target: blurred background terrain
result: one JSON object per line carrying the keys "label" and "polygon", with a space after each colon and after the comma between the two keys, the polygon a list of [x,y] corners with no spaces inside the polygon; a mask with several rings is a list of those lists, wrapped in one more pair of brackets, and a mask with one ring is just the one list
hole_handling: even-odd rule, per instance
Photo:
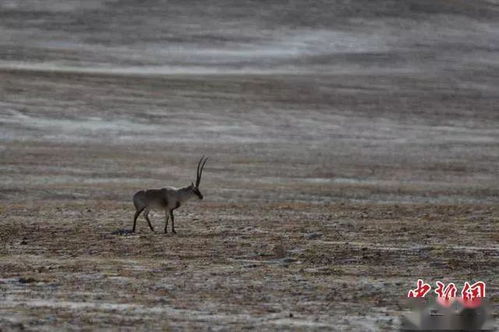
{"label": "blurred background terrain", "polygon": [[[392,330],[403,307],[398,303],[420,277],[428,282],[442,280],[462,285],[464,281],[485,280],[489,296],[497,295],[499,162],[499,2],[450,0],[392,1],[210,1],[4,1],[0,5],[0,214],[2,218],[0,257],[0,325],[9,329],[99,328],[253,328],[272,330],[276,328]],[[177,236],[150,233],[141,219],[137,236],[119,236],[112,231],[131,227],[133,208],[130,197],[139,189],[187,185],[194,179],[196,162],[203,153],[210,157],[202,182],[203,202],[191,202],[177,212]],[[161,229],[162,214],[152,216],[157,229]]]}

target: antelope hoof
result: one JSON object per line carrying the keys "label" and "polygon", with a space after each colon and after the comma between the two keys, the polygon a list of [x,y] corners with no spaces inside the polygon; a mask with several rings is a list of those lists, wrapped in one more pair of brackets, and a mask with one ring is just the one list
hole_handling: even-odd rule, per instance
{"label": "antelope hoof", "polygon": [[174,230],[172,230],[172,233],[176,234],[177,232]]}

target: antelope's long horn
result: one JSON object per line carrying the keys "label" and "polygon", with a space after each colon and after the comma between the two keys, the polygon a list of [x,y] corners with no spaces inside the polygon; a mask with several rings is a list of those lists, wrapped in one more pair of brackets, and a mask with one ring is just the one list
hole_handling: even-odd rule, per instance
{"label": "antelope's long horn", "polygon": [[[208,158],[205,158],[204,155],[203,155],[198,164],[197,168],[197,172],[196,187],[198,187],[200,183],[203,169],[205,165]],[[204,158],[204,162],[203,160]]]}

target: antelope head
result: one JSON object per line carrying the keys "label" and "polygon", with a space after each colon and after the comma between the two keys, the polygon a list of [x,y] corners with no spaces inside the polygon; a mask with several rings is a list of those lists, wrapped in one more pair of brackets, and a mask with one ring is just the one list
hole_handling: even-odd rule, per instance
{"label": "antelope head", "polygon": [[191,183],[191,189],[196,196],[201,200],[203,199],[203,196],[199,189],[199,187],[203,170],[206,163],[208,159],[203,156],[200,160],[197,167],[197,176],[196,183]]}

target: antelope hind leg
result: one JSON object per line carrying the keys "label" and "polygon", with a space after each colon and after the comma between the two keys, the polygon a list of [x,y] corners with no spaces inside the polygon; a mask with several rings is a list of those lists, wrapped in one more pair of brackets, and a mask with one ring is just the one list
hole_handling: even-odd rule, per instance
{"label": "antelope hind leg", "polygon": [[148,216],[150,211],[148,210],[146,210],[146,212],[144,214],[146,220],[152,232],[154,232],[154,229],[149,218],[149,216]]}

